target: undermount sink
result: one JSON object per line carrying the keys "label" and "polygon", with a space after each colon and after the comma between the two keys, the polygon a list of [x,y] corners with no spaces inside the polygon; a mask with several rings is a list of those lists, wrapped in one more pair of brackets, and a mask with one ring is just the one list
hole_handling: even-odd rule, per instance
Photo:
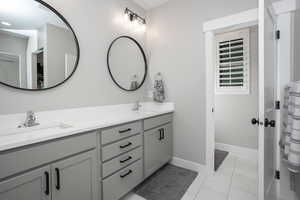
{"label": "undermount sink", "polygon": [[57,122],[53,122],[55,123],[42,124],[32,127],[25,127],[23,126],[10,129],[0,130],[0,137],[2,136],[6,136],[20,134],[30,133],[35,131],[39,131],[55,129],[66,129],[74,127],[68,124]]}

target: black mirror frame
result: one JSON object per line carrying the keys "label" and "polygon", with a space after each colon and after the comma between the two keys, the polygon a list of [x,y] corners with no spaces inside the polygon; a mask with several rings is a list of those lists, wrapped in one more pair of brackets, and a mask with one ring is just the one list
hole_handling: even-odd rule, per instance
{"label": "black mirror frame", "polygon": [[16,89],[26,91],[43,91],[52,89],[59,86],[63,84],[71,78],[74,74],[77,69],[79,63],[80,55],[80,49],[78,40],[76,35],[73,29],[69,23],[63,16],[62,14],[61,14],[54,8],[50,5],[46,3],[42,0],[33,0],[41,4],[49,9],[61,19],[71,31],[73,35],[76,46],[77,54],[77,58],[76,60],[74,69],[70,75],[63,81],[53,86],[47,88],[37,89],[30,89],[18,87],[7,84],[0,81],[0,84]]}
{"label": "black mirror frame", "polygon": [[[107,55],[107,65],[110,76],[115,84],[121,89],[128,92],[132,92],[136,91],[142,87],[146,79],[148,72],[148,65],[146,55],[142,47],[139,43],[138,41],[133,38],[129,36],[120,36],[113,40],[109,47]],[[140,50],[142,54],[144,60],[145,66],[145,73],[142,81],[139,86],[135,89],[131,90],[123,87],[117,82],[113,76],[110,68],[109,59],[111,50],[115,42],[116,42],[120,39],[123,39],[121,38],[126,38],[133,41],[136,44]]]}

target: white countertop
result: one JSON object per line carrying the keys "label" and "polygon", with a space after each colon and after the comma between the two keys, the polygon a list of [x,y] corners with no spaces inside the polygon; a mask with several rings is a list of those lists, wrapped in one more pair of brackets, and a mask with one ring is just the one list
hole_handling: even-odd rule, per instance
{"label": "white countertop", "polygon": [[14,130],[18,130],[17,126],[23,123],[26,117],[25,113],[9,115],[0,115],[0,151],[4,151],[24,146],[47,141],[77,134],[91,131],[116,125],[139,120],[148,118],[168,113],[174,112],[174,103],[162,103],[146,102],[141,104],[142,106],[139,111],[132,111],[133,104],[112,105],[108,106],[92,107],[71,109],[50,111],[40,112],[36,113],[37,121],[40,125],[40,127],[45,127],[61,123],[69,125],[72,127],[63,129],[58,127],[18,133],[13,133]]}

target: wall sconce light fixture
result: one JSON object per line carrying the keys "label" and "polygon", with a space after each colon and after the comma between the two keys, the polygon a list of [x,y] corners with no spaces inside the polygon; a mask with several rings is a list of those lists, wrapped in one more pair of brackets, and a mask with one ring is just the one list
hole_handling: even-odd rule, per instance
{"label": "wall sconce light fixture", "polygon": [[124,14],[124,16],[126,20],[132,22],[135,27],[142,30],[143,31],[147,30],[146,29],[146,22],[145,18],[140,17],[137,13],[135,13],[131,10],[127,8],[126,7]]}

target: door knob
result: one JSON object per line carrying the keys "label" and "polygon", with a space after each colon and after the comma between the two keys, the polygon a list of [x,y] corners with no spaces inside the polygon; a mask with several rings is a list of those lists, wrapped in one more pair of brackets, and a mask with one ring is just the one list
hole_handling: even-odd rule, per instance
{"label": "door knob", "polygon": [[265,121],[265,127],[272,127],[272,128],[276,127],[276,121],[274,120],[270,120],[266,118]]}
{"label": "door knob", "polygon": [[255,125],[259,125],[259,119],[253,118],[251,121],[252,124]]}

